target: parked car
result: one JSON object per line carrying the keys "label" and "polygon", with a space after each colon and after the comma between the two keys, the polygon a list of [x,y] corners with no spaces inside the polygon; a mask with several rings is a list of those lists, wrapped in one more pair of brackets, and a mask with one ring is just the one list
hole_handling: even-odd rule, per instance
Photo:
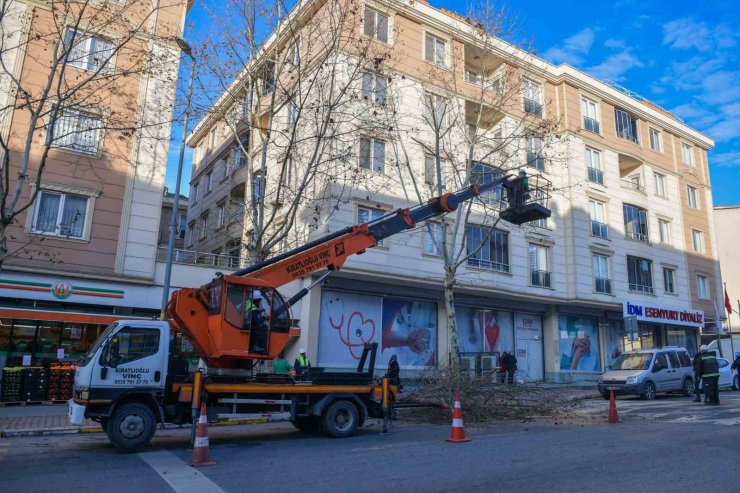
{"label": "parked car", "polygon": [[729,388],[735,390],[740,390],[740,383],[738,380],[737,372],[731,369],[731,362],[723,358],[717,358],[719,366],[719,371],[720,375],[718,384],[719,388]]}
{"label": "parked car", "polygon": [[614,391],[615,395],[638,395],[647,400],[653,400],[658,392],[679,392],[686,396],[693,395],[695,384],[691,359],[686,349],[677,347],[664,347],[662,348],[635,350],[621,354],[599,379],[598,390],[605,399],[609,398],[610,391]]}

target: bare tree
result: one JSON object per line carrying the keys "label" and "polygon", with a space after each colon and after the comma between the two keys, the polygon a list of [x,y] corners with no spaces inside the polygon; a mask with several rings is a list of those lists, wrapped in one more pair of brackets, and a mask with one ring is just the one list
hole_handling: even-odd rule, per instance
{"label": "bare tree", "polygon": [[79,211],[66,211],[61,224],[56,221],[34,224],[30,238],[15,234],[21,215],[28,211],[39,197],[45,176],[52,164],[55,174],[98,178],[100,158],[131,159],[131,148],[143,138],[168,140],[160,125],[169,125],[172,116],[165,111],[158,122],[142,119],[138,102],[139,81],[147,77],[156,77],[174,82],[176,74],[172,67],[176,51],[157,48],[151,40],[156,37],[172,40],[179,34],[179,23],[158,22],[158,14],[163,11],[176,19],[183,8],[182,2],[175,0],[154,2],[139,0],[123,2],[100,0],[53,0],[34,3],[0,0],[0,212],[0,265],[10,257],[37,255],[46,232],[72,237],[84,219]]}
{"label": "bare tree", "polygon": [[[420,88],[411,89],[403,86],[417,84],[404,80],[394,81],[393,113],[396,117],[394,147],[400,170],[406,170],[401,182],[409,200],[425,203],[430,197],[477,183],[489,183],[503,176],[516,176],[521,167],[528,166],[529,174],[539,175],[546,165],[551,169],[563,162],[561,126],[556,117],[543,117],[544,95],[531,80],[521,68],[534,58],[526,55],[527,47],[517,50],[503,41],[513,36],[516,23],[505,10],[485,0],[473,7],[465,21],[475,41],[441,51],[427,39],[428,75]],[[445,220],[424,225],[424,233],[443,262],[444,297],[452,368],[458,368],[459,352],[455,303],[455,289],[461,282],[459,270],[471,262],[485,263],[479,253],[500,225],[500,212],[509,206],[505,189],[497,187],[462,205]],[[408,95],[421,92],[420,101],[412,106],[424,108],[421,115],[408,112]],[[531,198],[545,201],[547,190],[531,190]],[[469,238],[471,224],[479,225],[475,242]],[[424,162],[423,172],[419,173],[419,162]]]}
{"label": "bare tree", "polygon": [[[219,12],[218,17],[230,20],[200,48],[209,70],[200,77],[201,88],[209,95],[201,104],[207,109],[204,118],[224,122],[228,137],[248,162],[243,246],[250,264],[302,241],[325,222],[336,208],[329,205],[346,199],[347,191],[354,187],[381,187],[379,183],[368,183],[357,165],[358,132],[386,132],[376,119],[377,106],[368,104],[362,81],[367,69],[382,61],[387,55],[363,34],[362,8],[357,0],[338,2],[316,2],[288,11],[282,1],[227,2],[227,16]],[[272,33],[265,39],[260,38],[260,32]]]}

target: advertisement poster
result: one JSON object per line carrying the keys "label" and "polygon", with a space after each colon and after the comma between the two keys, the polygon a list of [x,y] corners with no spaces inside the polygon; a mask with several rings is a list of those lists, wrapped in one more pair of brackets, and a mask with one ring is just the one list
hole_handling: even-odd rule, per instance
{"label": "advertisement poster", "polygon": [[626,336],[623,321],[609,320],[605,331],[607,355],[606,353],[607,366],[611,366],[614,361],[624,350],[624,343]]}
{"label": "advertisement poster", "polygon": [[560,347],[560,371],[600,371],[598,341],[598,320],[594,318],[561,315],[559,319]]}
{"label": "advertisement poster", "polygon": [[465,307],[456,307],[457,334],[459,351],[463,353],[498,352],[506,350],[511,351],[513,347],[513,336],[512,313],[503,311]]}
{"label": "advertisement poster", "polygon": [[400,367],[406,369],[417,369],[437,363],[437,304],[432,302],[414,301],[332,291],[322,291],[319,332],[318,365],[329,368],[355,368],[361,356],[364,344],[371,342],[378,342],[380,350],[376,367],[385,368],[392,355],[396,354]]}

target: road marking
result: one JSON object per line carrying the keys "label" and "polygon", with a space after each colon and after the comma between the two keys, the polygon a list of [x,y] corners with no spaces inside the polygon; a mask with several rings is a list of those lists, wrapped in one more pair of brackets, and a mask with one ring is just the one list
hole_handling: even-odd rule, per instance
{"label": "road marking", "polygon": [[165,480],[176,493],[226,493],[220,487],[194,468],[186,464],[171,452],[162,450],[140,453],[137,455]]}

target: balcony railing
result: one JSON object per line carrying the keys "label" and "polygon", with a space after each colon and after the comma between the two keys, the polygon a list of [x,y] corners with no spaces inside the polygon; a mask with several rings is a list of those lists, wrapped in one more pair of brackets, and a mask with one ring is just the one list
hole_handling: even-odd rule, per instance
{"label": "balcony railing", "polygon": [[588,167],[588,181],[603,185],[604,181],[604,174],[602,170],[592,167]]}
{"label": "balcony railing", "polygon": [[639,144],[639,140],[637,136],[632,132],[633,131],[628,129],[626,130],[619,130],[616,132],[618,137],[632,142],[638,144]]}
{"label": "balcony railing", "polygon": [[528,98],[524,98],[524,112],[532,114],[538,116],[542,116],[542,104],[534,100]]}
{"label": "balcony railing", "polygon": [[511,272],[509,264],[479,259],[473,258],[469,258],[466,265],[477,268],[507,273]]}
{"label": "balcony railing", "polygon": [[[226,254],[218,254],[179,249],[174,249],[173,263],[203,266],[208,267],[228,269],[238,269],[246,266],[246,260],[242,260],[237,256],[233,256]],[[167,246],[159,246],[157,253],[157,260],[163,262],[167,259]]]}
{"label": "balcony railing", "polygon": [[611,289],[611,279],[601,278],[596,277],[595,280],[595,291],[599,293],[611,294],[612,290]]}
{"label": "balcony railing", "polygon": [[629,180],[621,180],[621,187],[626,188],[638,191],[638,192],[645,193],[645,188],[641,183]]}
{"label": "balcony railing", "polygon": [[600,125],[598,121],[592,118],[588,117],[584,117],[584,129],[585,129],[592,132],[599,133],[600,133]]}
{"label": "balcony railing", "polygon": [[649,238],[647,234],[639,232],[631,231],[626,231],[625,236],[628,239],[644,242],[648,243],[649,239]]}
{"label": "balcony railing", "polygon": [[643,293],[652,294],[654,293],[654,289],[651,285],[647,285],[634,283],[629,283],[629,290],[631,291]]}
{"label": "balcony railing", "polygon": [[549,271],[535,270],[531,270],[531,283],[533,286],[546,287],[551,287],[551,274]]}
{"label": "balcony railing", "polygon": [[592,220],[591,223],[592,231],[592,235],[598,237],[604,238],[608,238],[608,225],[604,223],[594,220]]}

